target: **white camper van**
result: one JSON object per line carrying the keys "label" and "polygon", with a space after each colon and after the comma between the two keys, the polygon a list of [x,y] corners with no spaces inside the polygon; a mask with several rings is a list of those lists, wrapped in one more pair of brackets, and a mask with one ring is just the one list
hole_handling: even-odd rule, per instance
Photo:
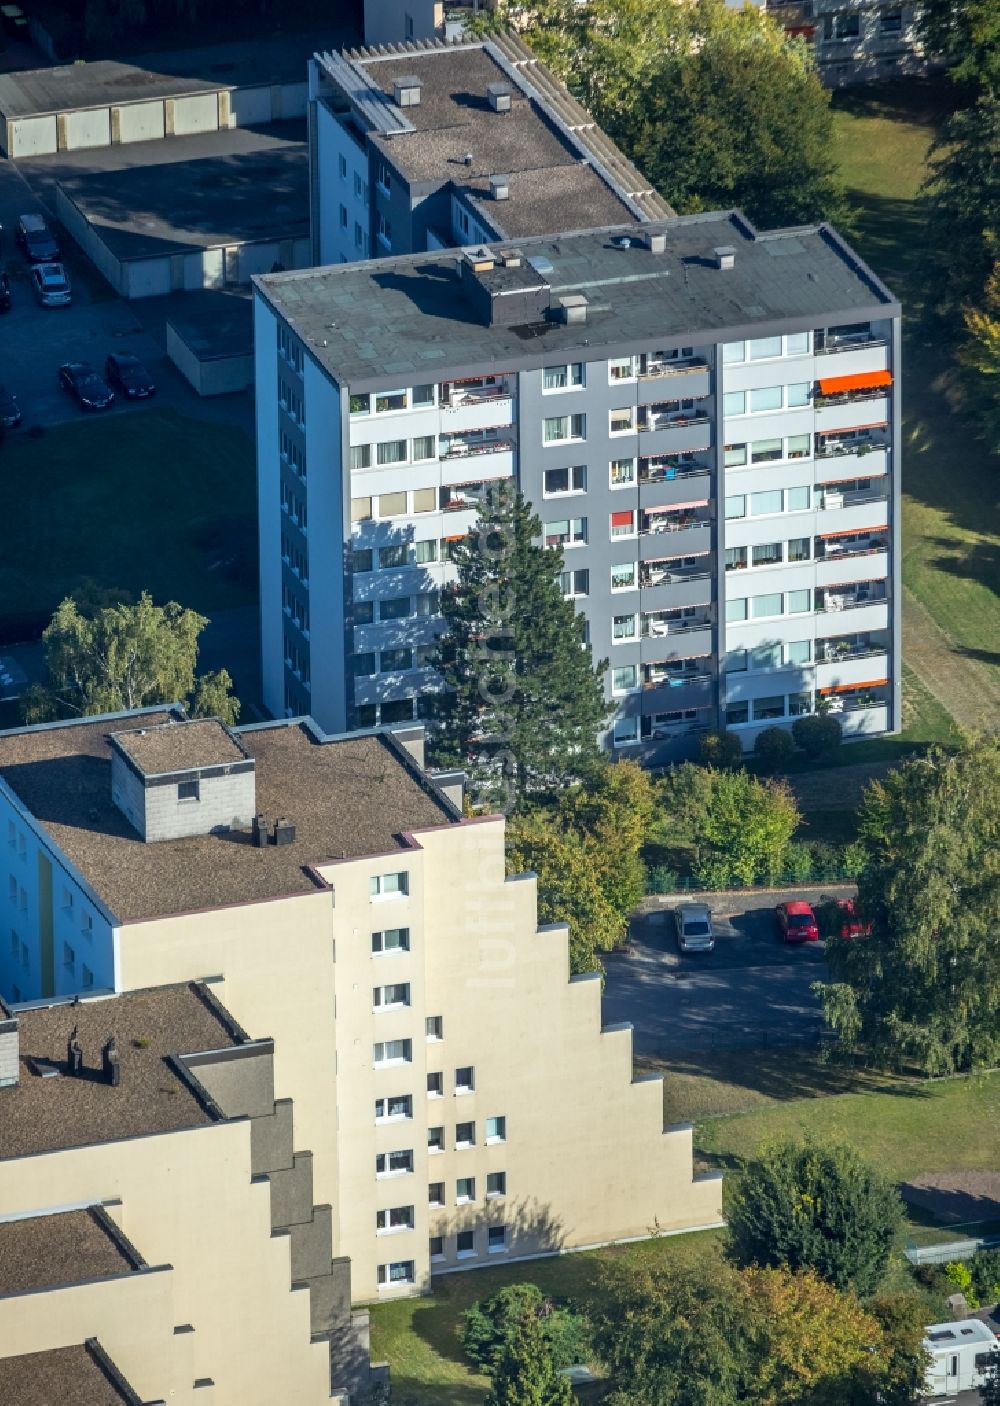
{"label": "white camper van", "polygon": [[991,1363],[1000,1359],[1000,1342],[987,1325],[976,1318],[932,1325],[925,1330],[924,1346],[932,1358],[926,1376],[926,1390],[932,1397],[983,1387]]}

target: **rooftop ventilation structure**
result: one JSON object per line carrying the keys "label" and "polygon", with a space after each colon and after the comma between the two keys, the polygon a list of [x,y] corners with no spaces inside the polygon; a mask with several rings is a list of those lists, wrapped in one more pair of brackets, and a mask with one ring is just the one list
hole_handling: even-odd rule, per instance
{"label": "rooftop ventilation structure", "polygon": [[718,246],[713,251],[713,256],[715,267],[722,270],[729,270],[735,268],[736,249],[732,246]]}
{"label": "rooftop ventilation structure", "polygon": [[651,253],[661,254],[666,251],[666,234],[662,232],[651,232],[648,236],[648,247]]}
{"label": "rooftop ventilation structure", "polygon": [[611,242],[612,246],[618,249],[627,250],[631,248],[633,243],[633,238],[627,235],[619,235],[612,237]]}
{"label": "rooftop ventilation structure", "polygon": [[584,294],[568,294],[558,298],[555,307],[557,320],[568,325],[578,325],[585,324],[587,320],[587,300]]}
{"label": "rooftop ventilation structure", "polygon": [[509,177],[505,175],[495,175],[490,177],[490,190],[491,198],[496,201],[504,201],[509,199],[510,195],[510,186]]}
{"label": "rooftop ventilation structure", "polygon": [[499,81],[488,84],[487,89],[487,96],[490,108],[495,112],[502,113],[511,111],[512,102],[512,89],[510,83]]}
{"label": "rooftop ventilation structure", "polygon": [[393,95],[395,104],[401,108],[414,107],[420,104],[421,97],[422,79],[416,75],[406,75],[395,78],[393,84]]}
{"label": "rooftop ventilation structure", "polygon": [[474,162],[474,155],[470,152],[465,152],[462,157],[462,163],[466,168],[471,168]]}
{"label": "rooftop ventilation structure", "polygon": [[547,279],[522,256],[521,251],[512,249],[496,254],[486,248],[466,249],[457,267],[464,294],[478,321],[483,325],[513,327],[544,323],[550,308],[550,287]]}

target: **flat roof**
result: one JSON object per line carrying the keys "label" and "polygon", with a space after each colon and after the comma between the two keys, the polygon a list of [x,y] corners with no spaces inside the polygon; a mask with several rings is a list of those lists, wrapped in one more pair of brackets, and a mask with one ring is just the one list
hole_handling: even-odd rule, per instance
{"label": "flat roof", "polygon": [[236,244],[308,237],[309,231],[309,164],[305,125],[297,120],[253,130],[240,128],[186,138],[129,144],[117,149],[113,168],[104,169],[90,150],[37,159],[31,166],[47,175],[57,171],[58,185],[117,258],[130,260]]}
{"label": "flat roof", "polygon": [[250,288],[195,291],[172,295],[170,308],[166,316],[166,322],[200,362],[204,362],[227,357],[253,356],[253,308]]}
{"label": "flat roof", "polygon": [[130,921],[317,891],[308,866],[400,849],[402,832],[454,822],[455,812],[403,752],[382,735],[360,734],[326,741],[299,720],[233,730],[256,763],[256,810],[272,818],[285,815],[297,828],[294,844],[256,848],[248,830],[145,843],[111,799],[111,734],[169,721],[172,712],[164,708],[146,713],[0,732],[0,775],[118,919]]}
{"label": "flat roof", "polygon": [[[526,259],[545,259],[552,298],[581,293],[588,301],[586,325],[569,325],[552,320],[517,326],[485,326],[459,289],[456,254],[441,251],[257,277],[256,289],[302,338],[314,359],[343,385],[381,385],[411,374],[421,379],[509,365],[539,365],[584,347],[614,349],[757,333],[798,320],[805,325],[836,313],[883,305],[887,316],[898,310],[889,291],[827,224],[758,234],[740,213],[732,210],[653,221],[638,230],[634,225],[517,240]],[[735,248],[735,267],[716,268],[712,250],[725,244]],[[665,234],[665,253],[652,253],[644,241],[652,231]],[[631,248],[618,247],[621,235],[631,239]]]}
{"label": "flat roof", "polygon": [[124,1395],[106,1373],[96,1357],[85,1344],[0,1358],[0,1400],[21,1406],[52,1406],[56,1403],[70,1403],[74,1406],[130,1406],[139,1399],[134,1395]]}
{"label": "flat roof", "polygon": [[[195,983],[19,1010],[20,1082],[0,1089],[0,1160],[182,1130],[212,1123],[213,1117],[166,1061],[167,1056],[227,1048],[238,1042]],[[116,1088],[101,1079],[103,1046],[112,1035],[117,1041],[121,1078]],[[75,1028],[83,1052],[86,1077],[70,1076],[66,1066],[68,1040]],[[45,1077],[37,1070],[54,1067],[61,1072]]]}
{"label": "flat roof", "polygon": [[0,1296],[85,1282],[89,1280],[130,1273],[139,1267],[126,1252],[123,1244],[110,1233],[104,1216],[91,1208],[0,1222]]}
{"label": "flat roof", "polygon": [[351,36],[343,25],[329,25],[321,31],[271,34],[252,40],[160,53],[135,55],[130,61],[100,60],[0,74],[0,112],[9,118],[63,112],[77,109],[249,87],[306,82],[308,60],[317,47],[327,47]]}
{"label": "flat roof", "polygon": [[[489,177],[474,178],[465,183],[459,177],[456,181],[456,192],[465,196],[482,217],[503,230],[506,237],[511,238],[537,234],[546,227],[571,229],[602,226],[621,222],[623,206],[600,177],[589,167],[577,163],[525,170],[509,173],[509,197],[505,202],[492,199]],[[540,224],[539,213],[542,204],[550,210],[551,217]]]}
{"label": "flat roof", "polygon": [[113,733],[112,745],[124,751],[145,776],[167,775],[180,771],[229,764],[246,760],[247,754],[224,725],[216,719],[194,719],[181,722],[167,722]]}

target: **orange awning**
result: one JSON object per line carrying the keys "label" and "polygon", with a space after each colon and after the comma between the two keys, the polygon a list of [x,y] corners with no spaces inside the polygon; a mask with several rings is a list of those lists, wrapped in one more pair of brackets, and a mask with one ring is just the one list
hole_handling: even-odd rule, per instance
{"label": "orange awning", "polygon": [[879,421],[825,430],[818,430],[817,434],[822,438],[858,432],[864,430],[888,428],[888,421]]}
{"label": "orange awning", "polygon": [[860,529],[856,528],[835,532],[818,534],[821,540],[828,540],[834,538],[853,536],[857,536],[867,532],[868,534],[888,533],[888,526],[880,526]]}
{"label": "orange awning", "polygon": [[859,390],[872,389],[891,386],[893,377],[889,371],[883,370],[872,372],[820,379],[819,384],[820,393],[826,395]]}
{"label": "orange awning", "polygon": [[877,478],[885,475],[881,472],[877,474],[865,472],[855,472],[849,478],[833,479],[822,478],[817,481],[824,487],[834,486],[846,483],[855,483],[862,479]]}
{"label": "orange awning", "polygon": [[687,502],[650,507],[642,509],[649,515],[689,510],[708,506],[708,499],[700,499]]}
{"label": "orange awning", "polygon": [[888,678],[883,678],[865,682],[831,686],[819,689],[819,694],[823,696],[832,694],[845,693],[857,690],[872,689],[887,686],[889,682]]}

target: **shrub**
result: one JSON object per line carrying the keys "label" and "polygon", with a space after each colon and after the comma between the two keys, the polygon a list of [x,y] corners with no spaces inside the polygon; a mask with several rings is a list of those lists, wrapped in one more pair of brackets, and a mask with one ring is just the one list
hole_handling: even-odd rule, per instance
{"label": "shrub", "polygon": [[647,890],[648,894],[661,894],[674,892],[678,887],[678,875],[676,871],[665,865],[655,865],[650,867],[648,871]]}
{"label": "shrub", "polygon": [[809,845],[799,842],[793,842],[788,847],[785,859],[785,877],[792,882],[800,883],[808,881],[813,876],[813,860]]}
{"label": "shrub", "polygon": [[832,756],[842,743],[842,727],[839,719],[830,714],[813,714],[797,717],[792,726],[792,736],[795,744],[813,761]]}
{"label": "shrub", "polygon": [[974,1289],[972,1272],[967,1264],[959,1261],[946,1263],[944,1272],[949,1284],[964,1296],[970,1310],[974,1311],[980,1307],[980,1303]]}
{"label": "shrub", "polygon": [[788,764],[794,754],[794,745],[792,737],[786,729],[778,727],[769,727],[758,734],[754,744],[754,755],[763,768],[772,772],[779,770]]}
{"label": "shrub", "polygon": [[738,767],[743,760],[743,750],[741,741],[735,733],[723,730],[704,733],[699,744],[700,760],[705,765],[726,769]]}
{"label": "shrub", "polygon": [[993,1304],[1000,1301],[1000,1248],[980,1250],[973,1256],[970,1265],[972,1284],[977,1296],[983,1304]]}
{"label": "shrub", "polygon": [[484,1371],[490,1372],[503,1353],[512,1327],[525,1312],[534,1314],[541,1324],[543,1336],[551,1351],[555,1367],[559,1370],[587,1359],[590,1350],[585,1320],[570,1308],[545,1297],[537,1286],[529,1283],[508,1285],[488,1299],[474,1303],[466,1313],[462,1333],[462,1346],[469,1357]]}

